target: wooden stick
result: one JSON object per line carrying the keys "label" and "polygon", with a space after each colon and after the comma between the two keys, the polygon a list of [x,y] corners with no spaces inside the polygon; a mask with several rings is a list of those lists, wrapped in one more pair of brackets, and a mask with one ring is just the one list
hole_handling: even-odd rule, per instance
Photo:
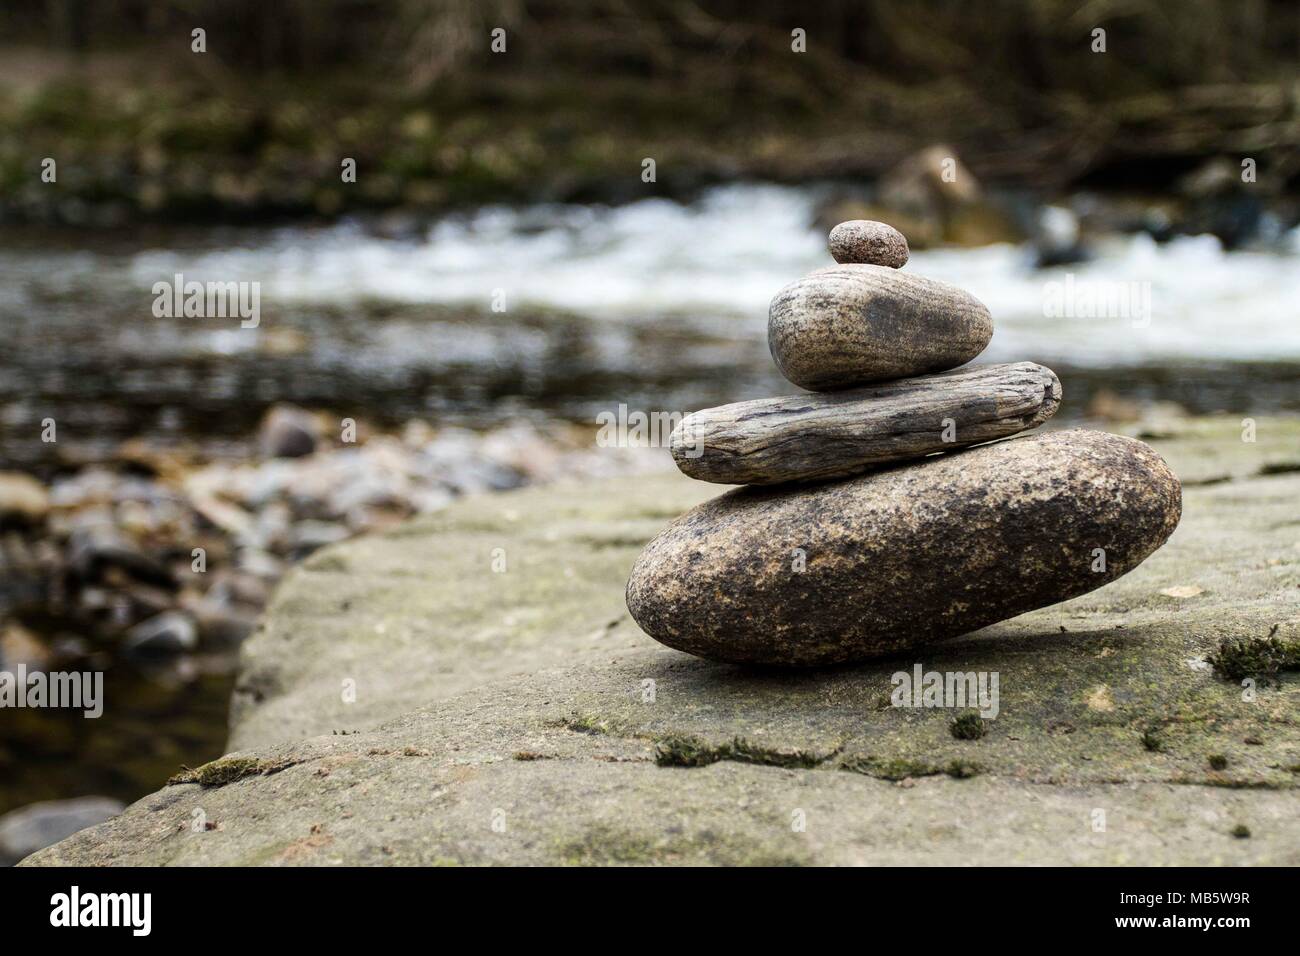
{"label": "wooden stick", "polygon": [[1029,362],[966,368],[851,390],[748,401],[700,411],[686,417],[673,432],[669,446],[679,469],[692,478],[726,484],[774,484],[849,476],[879,466],[1006,437],[1041,424],[1055,413],[1062,395],[1059,381],[1051,369]]}

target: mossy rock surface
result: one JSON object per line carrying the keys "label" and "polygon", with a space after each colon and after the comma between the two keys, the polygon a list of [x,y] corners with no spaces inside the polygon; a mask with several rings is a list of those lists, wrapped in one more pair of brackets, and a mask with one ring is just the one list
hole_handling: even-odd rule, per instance
{"label": "mossy rock surface", "polygon": [[[679,512],[718,490],[671,474],[465,500],[442,514],[318,553],[284,582],[261,630],[248,642],[232,720],[232,747],[261,770],[212,786],[178,782],[134,804],[124,815],[31,857],[31,863],[613,863],[860,863],[1299,864],[1300,676],[1285,670],[1250,690],[1215,673],[1206,660],[1227,638],[1300,640],[1300,472],[1285,465],[1300,453],[1300,421],[1259,420],[1256,443],[1242,443],[1239,419],[1178,421],[1152,442],[1185,482],[1183,521],[1167,545],[1133,572],[1096,592],[900,658],[861,667],[789,674],[713,664],[660,647],[633,626],[623,605],[623,582],[640,546]],[[999,713],[980,737],[953,735],[954,710],[890,707],[891,675],[921,662],[926,670],[999,673]],[[202,808],[210,827],[193,833],[191,811]]]}

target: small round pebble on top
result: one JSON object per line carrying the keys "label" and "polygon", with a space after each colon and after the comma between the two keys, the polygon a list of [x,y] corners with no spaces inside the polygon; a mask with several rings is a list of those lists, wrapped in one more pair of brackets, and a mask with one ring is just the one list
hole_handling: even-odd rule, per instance
{"label": "small round pebble on top", "polygon": [[837,263],[844,264],[857,263],[872,264],[900,269],[909,259],[909,249],[907,241],[903,234],[888,224],[869,220],[851,220],[839,224],[832,229],[829,236],[829,250]]}

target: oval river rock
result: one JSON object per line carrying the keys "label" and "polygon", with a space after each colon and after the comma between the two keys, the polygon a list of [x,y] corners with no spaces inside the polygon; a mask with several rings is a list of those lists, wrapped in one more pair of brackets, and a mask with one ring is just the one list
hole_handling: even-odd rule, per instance
{"label": "oval river rock", "polygon": [[973,296],[957,287],[883,266],[867,264],[844,264],[817,270],[783,288],[771,302],[767,337],[771,353],[782,374],[792,383],[818,392],[952,369],[977,357],[990,342],[994,325],[988,309]]}
{"label": "oval river rock", "polygon": [[[985,445],[913,465],[800,489],[739,488],[701,504],[678,519],[647,545],[634,566],[627,589],[627,606],[640,627],[662,644],[709,659],[742,663],[805,666],[852,662],[890,654],[960,634],[1091,591],[1133,569],[1171,535],[1181,514],[1181,487],[1175,475],[1149,445],[1097,431],[1068,430]],[[1096,548],[1105,549],[1105,572],[1093,571]],[[794,570],[799,553],[804,554],[804,570]]]}
{"label": "oval river rock", "polygon": [[870,263],[898,269],[908,262],[910,252],[906,238],[895,228],[885,223],[869,220],[850,220],[837,225],[830,231],[828,243],[829,250],[837,263]]}

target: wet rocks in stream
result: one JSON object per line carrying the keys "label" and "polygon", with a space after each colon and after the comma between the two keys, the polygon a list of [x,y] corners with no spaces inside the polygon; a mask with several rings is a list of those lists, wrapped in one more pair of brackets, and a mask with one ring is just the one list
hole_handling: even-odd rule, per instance
{"label": "wet rocks in stream", "polygon": [[[0,658],[40,666],[119,658],[158,673],[159,679],[192,671],[185,662],[200,659],[203,672],[232,670],[237,647],[251,632],[275,585],[293,563],[328,545],[442,508],[464,493],[509,489],[568,476],[594,477],[643,468],[643,456],[631,449],[614,454],[592,446],[588,430],[565,423],[518,423],[484,432],[411,420],[396,433],[382,433],[362,424],[355,444],[329,437],[324,414],[276,405],[246,444],[255,454],[154,446],[138,439],[127,443],[107,458],[56,473],[47,483],[19,472],[0,473]],[[35,641],[39,654],[24,649]]]}

